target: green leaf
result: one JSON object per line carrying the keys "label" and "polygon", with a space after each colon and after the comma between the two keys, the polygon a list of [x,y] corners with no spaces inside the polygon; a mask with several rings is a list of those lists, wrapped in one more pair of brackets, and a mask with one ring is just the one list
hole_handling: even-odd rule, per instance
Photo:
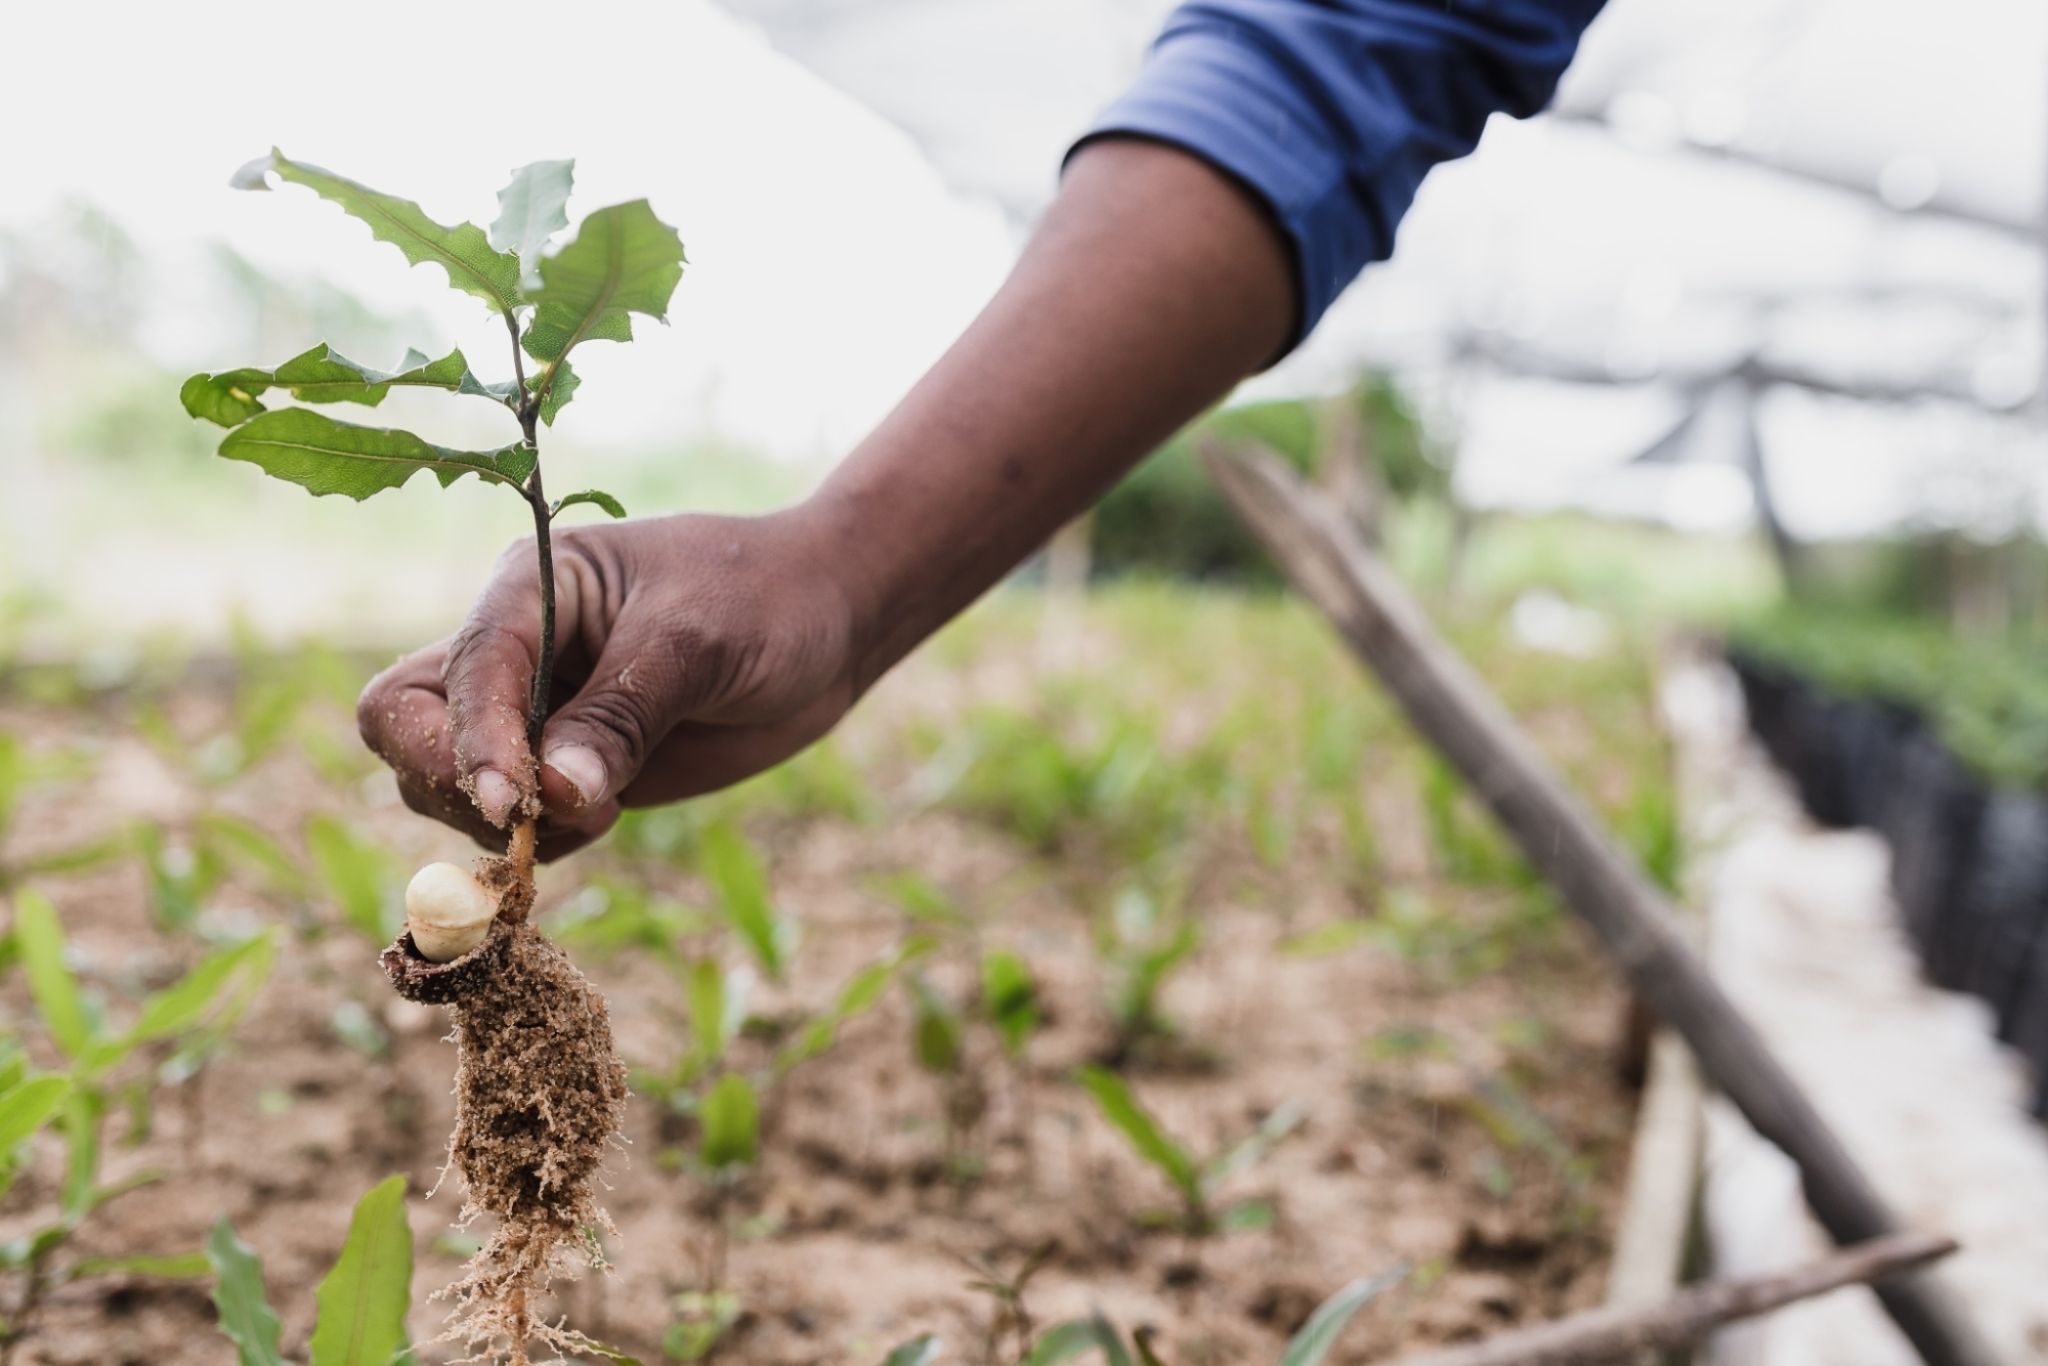
{"label": "green leaf", "polygon": [[928,937],[916,937],[883,960],[860,969],[847,982],[831,1010],[811,1021],[794,1042],[783,1049],[776,1057],[775,1070],[779,1074],[830,1050],[844,1025],[872,1008],[878,1002],[903,966],[931,952],[935,945]]}
{"label": "green leaf", "polygon": [[1019,1055],[1037,1025],[1039,1019],[1035,984],[1028,966],[1018,954],[1004,950],[994,950],[983,956],[982,964],[983,1008],[1002,1040],[1005,1049],[1013,1056]]}
{"label": "green leaf", "polygon": [[581,380],[565,358],[544,369],[529,380],[529,388],[542,396],[538,415],[544,424],[551,427],[559,410],[569,402],[580,386]]}
{"label": "green leaf", "polygon": [[538,264],[539,285],[528,296],[536,308],[522,339],[526,352],[542,362],[558,362],[585,340],[631,341],[630,313],[638,313],[662,322],[684,266],[683,247],[676,230],[658,220],[645,199],[599,209],[585,218],[575,239]]}
{"label": "green leaf", "polygon": [[920,973],[910,978],[913,998],[913,1047],[916,1060],[927,1071],[940,1075],[951,1074],[960,1068],[963,1050],[963,1032],[959,1015],[950,1002],[940,995]]}
{"label": "green leaf", "polygon": [[535,451],[521,444],[484,452],[454,450],[436,446],[409,432],[343,423],[306,409],[286,409],[260,414],[227,435],[218,451],[222,457],[254,463],[270,475],[303,486],[316,495],[341,494],[360,501],[380,491],[401,486],[420,469],[431,469],[444,488],[467,473],[518,489],[535,465]]}
{"label": "green leaf", "polygon": [[1275,1145],[1294,1132],[1306,1118],[1306,1112],[1298,1103],[1289,1102],[1273,1109],[1253,1132],[1207,1165],[1203,1178],[1205,1190],[1214,1190],[1227,1180],[1259,1163]]}
{"label": "green leaf", "polygon": [[415,203],[381,193],[316,166],[291,161],[274,147],[269,157],[251,163],[238,172],[233,183],[239,188],[267,189],[262,172],[271,170],[284,180],[305,186],[368,225],[374,237],[397,246],[411,264],[437,263],[446,271],[452,287],[477,297],[508,316],[521,301],[519,258],[510,253],[494,249],[482,229],[468,222],[451,227],[433,222]]}
{"label": "green leaf", "polygon": [[97,1087],[74,1087],[68,1094],[64,1108],[63,1131],[67,1147],[66,1173],[61,1198],[61,1209],[69,1222],[81,1218],[105,1198],[99,1188],[102,1147],[101,1128],[106,1108],[105,1096]]}
{"label": "green leaf", "polygon": [[972,920],[951,896],[922,874],[912,871],[906,871],[875,880],[876,890],[893,898],[910,917],[945,928],[963,928],[972,924]]}
{"label": "green leaf", "polygon": [[280,1350],[281,1322],[267,1301],[260,1256],[238,1236],[225,1215],[214,1223],[205,1248],[216,1278],[213,1299],[217,1308],[220,1331],[238,1347],[238,1366],[284,1366]]}
{"label": "green leaf", "polygon": [[346,826],[331,817],[316,815],[307,822],[305,835],[312,862],[327,890],[334,896],[344,921],[379,945],[395,938],[403,919],[402,908],[386,891],[393,877],[389,859],[381,849],[357,837]]}
{"label": "green leaf", "polygon": [[590,489],[570,494],[556,501],[550,509],[551,520],[566,508],[581,504],[595,505],[615,519],[624,519],[628,514],[618,499],[600,490]]}
{"label": "green leaf", "polygon": [[1100,1350],[1109,1366],[1133,1366],[1132,1359],[1113,1326],[1099,1314],[1090,1319],[1070,1321],[1056,1325],[1040,1336],[1024,1359],[1023,1366],[1056,1366],[1084,1355],[1093,1350]]}
{"label": "green leaf", "polygon": [[211,1265],[205,1253],[82,1258],[64,1270],[64,1280],[74,1280],[103,1275],[145,1276],[172,1279],[200,1278],[210,1273]]}
{"label": "green leaf", "polygon": [[746,1002],[751,976],[750,970],[739,969],[727,974],[714,960],[702,959],[690,965],[685,985],[694,1039],[694,1050],[691,1065],[699,1074],[719,1061],[742,1028],[746,1015]]}
{"label": "green leaf", "polygon": [[242,943],[217,951],[204,959],[175,984],[147,998],[136,1021],[124,1037],[127,1046],[168,1038],[184,1033],[198,1024],[238,974],[246,991],[267,975],[274,955],[275,931],[265,931]]}
{"label": "green leaf", "polygon": [[702,832],[700,847],[703,871],[719,898],[725,914],[772,979],[782,981],[788,952],[794,937],[794,928],[775,913],[766,875],[753,851],[742,835],[728,826],[715,825]]}
{"label": "green leaf", "polygon": [[1377,1277],[1354,1281],[1323,1302],[1289,1343],[1277,1366],[1319,1366],[1355,1314],[1373,1299],[1402,1280],[1407,1274],[1406,1267],[1398,1267]]}
{"label": "green leaf", "polygon": [[498,192],[499,215],[490,228],[489,239],[492,248],[515,256],[523,272],[530,274],[552,234],[568,225],[566,206],[573,183],[573,160],[549,160],[533,162],[514,171],[510,182]]}
{"label": "green leaf", "polygon": [[1201,1174],[1191,1155],[1165,1133],[1117,1074],[1091,1064],[1078,1070],[1077,1079],[1092,1095],[1105,1118],[1125,1136],[1135,1151],[1164,1173],[1180,1193],[1190,1201],[1201,1198]]}
{"label": "green leaf", "polygon": [[49,1122],[65,1104],[73,1084],[69,1077],[59,1075],[44,1075],[26,1078],[0,1094],[0,1155],[9,1152]]}
{"label": "green leaf", "polygon": [[307,874],[283,844],[252,823],[224,813],[212,812],[200,815],[196,831],[208,844],[261,873],[275,890],[289,897],[304,897],[309,889]]}
{"label": "green leaf", "polygon": [[248,367],[216,373],[194,375],[181,386],[180,399],[190,416],[233,428],[267,410],[258,397],[273,388],[286,390],[297,401],[316,403],[351,402],[373,407],[382,403],[393,387],[426,387],[457,393],[499,397],[473,374],[459,349],[436,361],[409,350],[397,371],[384,372],[350,360],[322,343],[270,370]]}
{"label": "green leaf", "polygon": [[890,1352],[881,1366],[930,1366],[937,1361],[943,1343],[936,1335],[926,1334],[900,1345]]}
{"label": "green leaf", "polygon": [[720,1077],[700,1102],[699,1111],[701,1160],[705,1166],[715,1172],[752,1164],[758,1156],[759,1125],[758,1104],[754,1088],[742,1075],[729,1073]]}
{"label": "green leaf", "polygon": [[14,932],[31,994],[54,1042],[67,1057],[76,1060],[90,1052],[96,1041],[96,1032],[73,974],[65,961],[63,932],[50,902],[37,892],[23,890],[16,899]]}
{"label": "green leaf", "polygon": [[386,1366],[408,1340],[405,1319],[409,1307],[412,1270],[412,1239],[405,1211],[406,1178],[396,1174],[370,1190],[356,1205],[340,1256],[316,1290],[317,1319],[310,1345],[311,1366]]}

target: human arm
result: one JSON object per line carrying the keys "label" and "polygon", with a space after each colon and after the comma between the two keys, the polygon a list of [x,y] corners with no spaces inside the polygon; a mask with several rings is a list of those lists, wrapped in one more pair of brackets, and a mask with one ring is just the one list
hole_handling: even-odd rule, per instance
{"label": "human arm", "polygon": [[[1412,183],[1364,169],[1420,138],[1446,156],[1461,148],[1437,131],[1369,140],[1388,111],[1377,91],[1393,78],[1373,69],[1351,79],[1345,111],[1299,127],[1266,117],[1264,101],[1333,98],[1294,58],[1270,58],[1251,88],[1231,80],[1206,92],[1195,75],[1141,81],[1132,99],[1169,107],[1177,90],[1199,110],[1242,100],[1214,132],[1140,108],[1112,115],[1072,157],[1060,192],[1004,286],[965,334],[809,500],[763,519],[668,518],[565,533],[556,546],[561,661],[538,773],[527,754],[522,707],[537,651],[537,595],[527,554],[510,553],[457,636],[402,660],[372,683],[359,710],[365,740],[393,766],[408,803],[490,840],[514,804],[537,791],[547,813],[542,852],[556,855],[602,832],[623,805],[671,801],[726,785],[781,760],[823,734],[891,665],[1005,574],[1181,424],[1282,352],[1328,304],[1327,275],[1384,253]],[[1476,138],[1488,102],[1501,101],[1499,54],[1436,59],[1460,95],[1405,90],[1399,100]],[[1293,17],[1332,9],[1405,52],[1406,26],[1435,27],[1433,6],[1364,0],[1340,7],[1266,0]],[[1210,16],[1180,35],[1170,26],[1153,71],[1182,45],[1241,44],[1256,28],[1218,39]],[[1263,160],[1244,160],[1231,144],[1264,130]],[[1293,164],[1323,168],[1289,188]],[[1285,140],[1314,128],[1320,149]],[[1321,41],[1313,23],[1287,41]]]}

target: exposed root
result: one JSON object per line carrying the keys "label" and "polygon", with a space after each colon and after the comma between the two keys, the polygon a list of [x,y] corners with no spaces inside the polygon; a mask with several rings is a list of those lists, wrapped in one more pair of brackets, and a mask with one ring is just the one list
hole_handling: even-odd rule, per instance
{"label": "exposed root", "polygon": [[446,965],[420,958],[405,936],[382,959],[401,995],[450,1005],[458,1048],[456,1125],[449,1144],[450,1163],[463,1173],[467,1189],[462,1220],[490,1214],[497,1226],[460,1281],[437,1294],[455,1301],[443,1339],[464,1342],[474,1361],[525,1364],[528,1340],[565,1353],[590,1344],[560,1324],[532,1318],[528,1305],[557,1276],[604,1268],[599,1234],[614,1230],[591,1194],[599,1166],[621,1126],[627,1088],[625,1069],[616,1056],[605,1003],[561,950],[528,923],[533,902],[531,824],[518,828],[506,857],[478,860],[477,875],[500,899],[500,913],[483,945]]}

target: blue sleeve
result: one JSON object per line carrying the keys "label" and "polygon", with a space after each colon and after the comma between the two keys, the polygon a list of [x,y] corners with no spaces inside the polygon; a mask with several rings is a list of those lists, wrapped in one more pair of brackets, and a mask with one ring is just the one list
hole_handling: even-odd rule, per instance
{"label": "blue sleeve", "polygon": [[1430,167],[1470,153],[1493,111],[1525,118],[1543,108],[1603,0],[1194,0],[1175,9],[1136,84],[1096,122],[1083,140],[1116,133],[1147,137],[1189,149],[1239,181],[1267,205],[1293,249],[1299,286],[1296,345],[1365,265],[1391,255],[1396,227]]}

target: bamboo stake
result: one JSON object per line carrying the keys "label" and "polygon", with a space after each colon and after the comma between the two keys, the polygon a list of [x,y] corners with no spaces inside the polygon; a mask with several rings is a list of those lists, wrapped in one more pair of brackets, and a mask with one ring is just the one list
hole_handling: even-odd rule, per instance
{"label": "bamboo stake", "polygon": [[1401,1358],[1392,1366],[1563,1366],[1630,1359],[1640,1353],[1680,1348],[1699,1342],[1720,1327],[1853,1284],[1867,1283],[1931,1263],[1957,1250],[1953,1239],[1907,1232],[1862,1243],[1790,1271],[1705,1283],[1691,1287],[1656,1305],[1625,1309],[1604,1307],[1524,1330],[1499,1335],[1474,1345]]}
{"label": "bamboo stake", "polygon": [[[1760,1134],[1781,1148],[1800,1169],[1808,1202],[1832,1238],[1844,1247],[1901,1231],[1900,1224],[1814,1106],[1686,942],[1674,911],[1637,865],[1578,800],[1468,665],[1437,634],[1409,594],[1327,505],[1270,456],[1212,451],[1204,452],[1213,478],[1292,581],[1327,617],[1402,706],[1415,728],[1449,760],[1575,912],[1591,926],[1639,997],[1688,1042],[1708,1082],[1728,1096]],[[1939,1282],[1917,1275],[1890,1280],[1878,1288],[1884,1307],[1929,1366],[1997,1366],[1999,1358]]]}

